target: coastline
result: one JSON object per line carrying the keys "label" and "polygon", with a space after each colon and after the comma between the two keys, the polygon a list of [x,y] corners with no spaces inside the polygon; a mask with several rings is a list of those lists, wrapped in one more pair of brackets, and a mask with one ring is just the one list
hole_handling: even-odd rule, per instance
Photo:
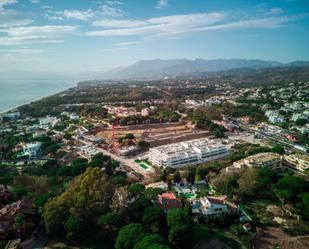
{"label": "coastline", "polygon": [[38,97],[36,97],[22,104],[18,104],[18,105],[12,107],[8,107],[8,108],[2,111],[0,111],[0,115],[2,115],[9,112],[13,111],[19,107],[25,105],[31,104],[33,102],[38,101],[44,98],[47,98],[60,93],[67,90],[72,87],[75,87],[77,84],[77,82],[73,82],[71,86],[67,86],[69,87],[63,90],[59,91],[57,91],[57,92],[42,96]]}

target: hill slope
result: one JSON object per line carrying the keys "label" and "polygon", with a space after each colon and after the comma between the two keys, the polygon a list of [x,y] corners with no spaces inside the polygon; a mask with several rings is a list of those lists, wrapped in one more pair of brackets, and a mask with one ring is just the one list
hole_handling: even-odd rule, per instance
{"label": "hill slope", "polygon": [[309,62],[305,61],[297,61],[285,64],[275,61],[254,60],[240,59],[220,59],[212,60],[196,59],[194,60],[182,59],[164,60],[158,59],[153,60],[142,60],[126,68],[121,69],[116,71],[112,71],[106,74],[104,78],[125,79],[161,78],[167,76],[171,77],[176,76],[181,76],[199,73],[210,72],[224,71],[232,69],[239,69],[243,68],[250,69],[258,69],[280,67],[288,67],[309,66]]}

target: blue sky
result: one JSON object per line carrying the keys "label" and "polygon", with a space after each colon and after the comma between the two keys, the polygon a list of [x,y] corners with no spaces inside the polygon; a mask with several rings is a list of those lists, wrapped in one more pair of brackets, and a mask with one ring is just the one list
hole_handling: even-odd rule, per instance
{"label": "blue sky", "polygon": [[0,0],[0,72],[18,71],[43,72],[74,72],[103,71],[116,67],[129,65],[141,59],[198,58],[212,59],[219,58],[250,58],[274,60],[285,62],[296,60],[309,60],[309,0],[276,0],[268,1],[242,0],[102,0]]}

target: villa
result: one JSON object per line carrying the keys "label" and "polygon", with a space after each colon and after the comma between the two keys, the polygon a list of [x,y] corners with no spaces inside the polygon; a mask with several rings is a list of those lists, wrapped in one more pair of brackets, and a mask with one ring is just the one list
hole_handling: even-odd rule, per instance
{"label": "villa", "polygon": [[163,210],[167,212],[172,209],[176,208],[180,208],[182,207],[182,203],[180,199],[175,196],[173,192],[167,192],[157,196],[157,201],[156,201],[158,206],[162,208]]}
{"label": "villa", "polygon": [[238,212],[238,208],[235,204],[228,201],[226,196],[208,196],[198,199],[193,200],[189,203],[191,203],[192,213],[195,214],[200,214],[209,218],[214,218],[219,217],[223,215],[236,213]]}

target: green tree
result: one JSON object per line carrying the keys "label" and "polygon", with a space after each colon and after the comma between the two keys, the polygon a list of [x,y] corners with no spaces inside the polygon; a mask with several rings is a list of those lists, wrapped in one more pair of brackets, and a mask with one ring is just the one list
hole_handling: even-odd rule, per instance
{"label": "green tree", "polygon": [[190,227],[187,225],[180,224],[176,226],[172,226],[169,231],[168,239],[170,243],[171,244],[177,248],[187,248],[188,244],[188,243],[190,240]]}
{"label": "green tree", "polygon": [[272,152],[279,154],[282,154],[280,155],[284,154],[285,150],[283,146],[281,146],[277,145],[279,146],[275,146],[272,148]]}
{"label": "green tree", "polygon": [[143,193],[143,195],[146,199],[151,200],[155,200],[159,194],[161,194],[165,192],[163,189],[159,188],[147,188]]}
{"label": "green tree", "polygon": [[71,243],[79,241],[81,236],[82,236],[83,222],[81,218],[77,216],[71,216],[65,221],[64,226],[64,228],[66,232],[66,236],[67,240]]}
{"label": "green tree", "polygon": [[98,224],[103,225],[111,226],[116,227],[120,226],[123,222],[122,220],[122,216],[117,213],[113,212],[109,212],[105,214],[100,216],[98,220]]}
{"label": "green tree", "polygon": [[182,224],[187,225],[189,225],[191,222],[190,210],[186,208],[177,208],[179,209],[174,209],[170,210],[167,216],[167,220],[169,228],[173,227],[178,226]]}
{"label": "green tree", "polygon": [[306,125],[305,124],[309,121],[307,119],[299,118],[301,119],[297,119],[295,122],[295,125],[300,126]]}
{"label": "green tree", "polygon": [[147,142],[143,140],[138,143],[139,148],[143,150],[147,150],[150,146],[150,143]]}
{"label": "green tree", "polygon": [[110,184],[106,175],[100,168],[87,168],[87,170],[81,175],[74,178],[64,192],[60,195],[51,199],[45,204],[42,216],[44,221],[47,232],[51,234],[62,230],[64,223],[69,216],[80,216],[87,220],[87,218],[91,218],[96,214],[104,212],[108,207],[114,192],[114,186]]}
{"label": "green tree", "polygon": [[174,173],[173,180],[175,183],[180,183],[181,181],[181,176],[179,171],[177,171]]}
{"label": "green tree", "polygon": [[160,229],[164,229],[165,226],[166,228],[166,216],[165,212],[161,209],[157,207],[153,206],[152,206],[145,209],[144,214],[142,218],[143,223],[144,223],[149,230],[154,233],[159,233],[160,231]]}
{"label": "green tree", "polygon": [[187,182],[191,184],[194,184],[195,180],[195,175],[193,171],[189,171],[186,180],[187,178]]}
{"label": "green tree", "polygon": [[125,139],[132,140],[135,138],[134,134],[128,133],[130,134],[126,134],[125,137]]}
{"label": "green tree", "polygon": [[141,194],[145,190],[145,186],[141,184],[132,184],[128,187],[128,191],[134,195],[136,195],[136,196]]}
{"label": "green tree", "polygon": [[21,229],[23,226],[25,219],[25,218],[24,214],[20,213],[16,215],[14,222],[14,227],[17,229]]}
{"label": "green tree", "polygon": [[146,235],[141,241],[137,242],[133,249],[168,249],[169,247],[165,245],[164,239],[159,235],[155,234],[149,234],[151,235]]}
{"label": "green tree", "polygon": [[145,234],[143,228],[141,224],[135,223],[131,223],[121,228],[116,239],[115,249],[130,249],[134,248],[135,244],[141,240],[142,240]]}

